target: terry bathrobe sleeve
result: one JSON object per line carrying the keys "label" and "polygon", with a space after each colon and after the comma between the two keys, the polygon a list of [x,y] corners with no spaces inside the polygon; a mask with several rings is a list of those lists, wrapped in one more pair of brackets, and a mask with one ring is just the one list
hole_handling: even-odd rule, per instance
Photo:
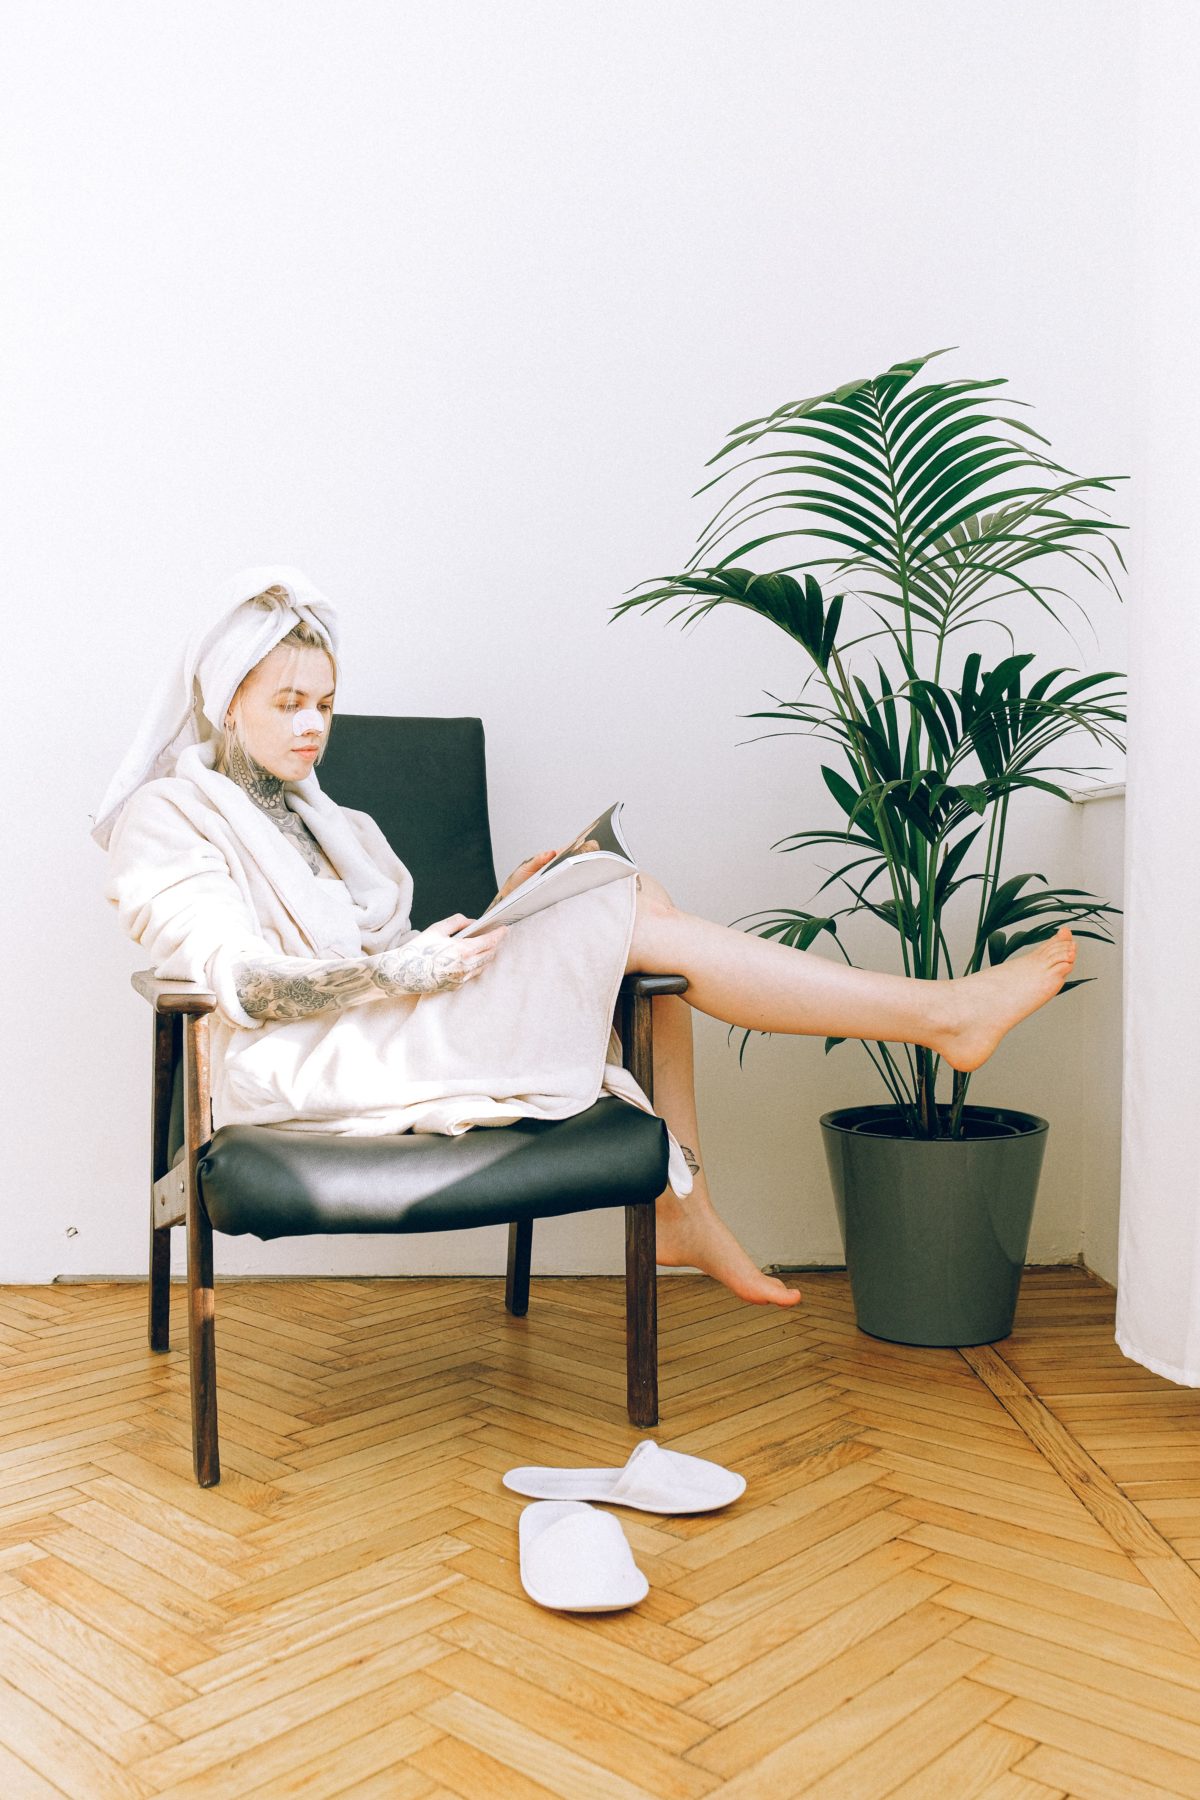
{"label": "terry bathrobe sleeve", "polygon": [[236,965],[249,958],[272,960],[284,955],[282,944],[258,921],[249,891],[219,844],[204,835],[169,792],[175,784],[166,780],[145,785],[129,802],[114,829],[110,845],[110,878],[104,894],[115,906],[123,929],[145,950],[159,979],[194,981],[214,991],[220,1012],[229,1023],[247,1029],[259,1029],[264,1022],[247,1014],[238,1000],[233,972]]}

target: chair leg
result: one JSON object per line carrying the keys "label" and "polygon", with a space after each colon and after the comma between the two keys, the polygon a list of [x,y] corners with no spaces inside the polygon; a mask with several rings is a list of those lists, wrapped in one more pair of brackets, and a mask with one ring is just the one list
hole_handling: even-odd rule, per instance
{"label": "chair leg", "polygon": [[533,1220],[511,1221],[509,1227],[505,1301],[507,1311],[514,1316],[524,1317],[528,1310]]}
{"label": "chair leg", "polygon": [[171,1227],[155,1228],[152,1216],[150,1231],[149,1306],[148,1335],[149,1346],[152,1351],[162,1353],[170,1350],[170,1320],[169,1316],[171,1253]]}
{"label": "chair leg", "polygon": [[[657,1425],[659,1419],[658,1392],[656,1239],[654,1204],[626,1207],[627,1406],[630,1423],[640,1427]],[[645,995],[631,993],[622,995],[622,1039],[625,1064],[648,1097],[653,1099],[652,999]]]}
{"label": "chair leg", "polygon": [[167,1161],[173,1068],[178,1051],[179,1022],[177,1017],[155,1012],[152,1053],[151,1183],[149,1277],[148,1339],[151,1350],[159,1353],[169,1351],[169,1317],[171,1246],[171,1228],[155,1226],[153,1185],[167,1170]]}
{"label": "chair leg", "polygon": [[204,1488],[220,1482],[215,1350],[215,1304],[212,1227],[198,1187],[197,1163],[202,1146],[209,1136],[208,1102],[208,1019],[189,1016],[184,1023],[185,1109],[187,1204],[188,1325],[194,1472],[198,1483]]}
{"label": "chair leg", "polygon": [[639,1428],[658,1424],[657,1296],[655,1211],[652,1203],[626,1207],[627,1408],[630,1422]]}
{"label": "chair leg", "polygon": [[215,1350],[215,1296],[213,1275],[212,1226],[200,1202],[188,1210],[188,1285],[189,1349],[194,1472],[202,1488],[220,1483]]}

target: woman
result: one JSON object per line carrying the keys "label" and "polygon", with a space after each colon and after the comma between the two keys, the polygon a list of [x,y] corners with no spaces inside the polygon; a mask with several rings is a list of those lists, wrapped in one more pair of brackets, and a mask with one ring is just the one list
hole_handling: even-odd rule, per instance
{"label": "woman", "polygon": [[[670,1186],[657,1203],[659,1264],[696,1266],[753,1303],[794,1306],[800,1293],[760,1271],[713,1209],[700,1156],[693,1087],[690,1006],[734,1025],[767,1031],[908,1042],[932,1048],[958,1070],[978,1068],[1008,1029],[1058,992],[1076,957],[1070,930],[997,968],[954,981],[926,982],[852,968],[717,925],[680,909],[648,873],[569,898],[509,928],[459,942],[460,914],[418,932],[409,927],[412,879],[372,820],[325,797],[314,774],[332,719],[337,670],[335,616],[326,599],[292,568],[254,568],[233,579],[217,596],[216,622],[195,639],[160,693],[96,814],[93,836],[111,851],[107,896],[162,978],[198,980],[217,994],[212,1036],[214,1125],[247,1121],[292,1130],[371,1134],[408,1130],[452,1132],[529,1117],[562,1118],[589,1107],[604,1089],[650,1111],[648,1099],[615,1060],[611,1023],[618,986],[627,970],[683,973],[688,995],[655,1000],[655,1104],[671,1135]],[[556,853],[549,849],[524,861],[500,889],[504,895]]]}

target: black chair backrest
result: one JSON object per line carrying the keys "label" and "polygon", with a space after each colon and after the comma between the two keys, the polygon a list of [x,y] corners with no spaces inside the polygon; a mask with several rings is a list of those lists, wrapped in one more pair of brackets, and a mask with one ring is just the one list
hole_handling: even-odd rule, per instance
{"label": "black chair backrest", "polygon": [[489,826],[483,726],[478,718],[394,717],[336,713],[326,751],[317,772],[321,788],[339,804],[370,814],[414,879],[413,925],[419,928],[457,911],[475,916],[484,911],[497,888]]}

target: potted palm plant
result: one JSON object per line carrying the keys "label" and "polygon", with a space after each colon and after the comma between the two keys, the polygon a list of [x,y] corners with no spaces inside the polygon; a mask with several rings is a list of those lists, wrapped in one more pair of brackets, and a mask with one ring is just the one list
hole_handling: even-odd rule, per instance
{"label": "potted palm plant", "polygon": [[[851,963],[843,927],[865,913],[894,931],[904,973],[926,979],[976,971],[1071,925],[1077,935],[1111,941],[1105,918],[1117,909],[1091,894],[1004,866],[1012,802],[1036,790],[1071,800],[1061,781],[1094,772],[1077,761],[1087,745],[1121,747],[1122,692],[1116,673],[1046,667],[1017,646],[1012,624],[1022,604],[1034,604],[1063,626],[1063,611],[1080,603],[1053,582],[1071,571],[1119,595],[1111,564],[1122,565],[1114,528],[1098,503],[1115,478],[1075,476],[1051,459],[1048,443],[995,394],[1003,380],[931,380],[922,373],[937,351],[738,426],[708,465],[722,465],[699,492],[732,482],[682,574],[637,584],[614,614],[671,605],[686,624],[725,604],[745,608],[781,628],[809,664],[797,696],[750,715],[833,748],[821,771],[839,821],[795,831],[776,847],[840,852],[819,891],[845,901],[820,912],[782,908],[754,915],[753,931],[804,950],[821,940]],[[931,1050],[876,1042],[865,1046],[887,1094],[883,1103],[834,1111],[821,1120],[859,1325],[898,1342],[945,1345],[990,1342],[1011,1330],[1048,1126],[1032,1113],[968,1104],[969,1075],[944,1070]],[[787,543],[788,562],[765,570],[746,566]]]}

